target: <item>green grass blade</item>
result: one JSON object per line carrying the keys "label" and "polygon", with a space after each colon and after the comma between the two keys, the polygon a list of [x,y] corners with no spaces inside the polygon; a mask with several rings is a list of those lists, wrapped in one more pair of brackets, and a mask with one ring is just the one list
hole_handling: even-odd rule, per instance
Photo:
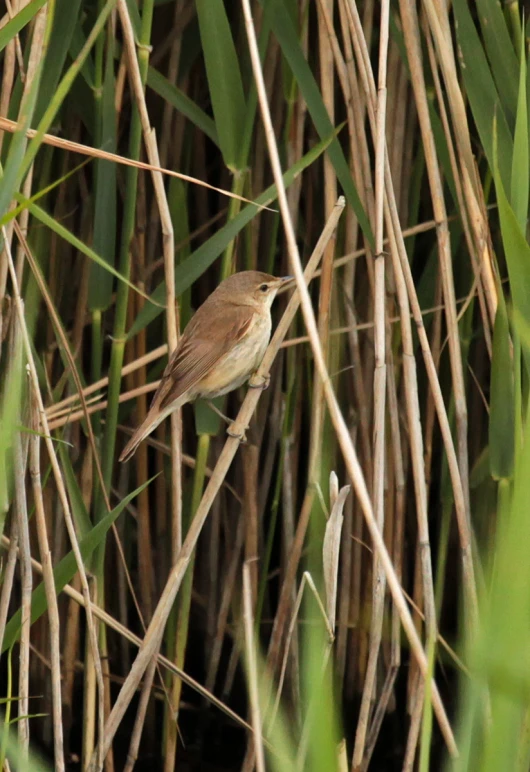
{"label": "green grass blade", "polygon": [[37,13],[45,4],[48,0],[32,0],[28,4],[11,19],[0,31],[0,51],[2,51],[11,40],[30,22]]}
{"label": "green grass blade", "polygon": [[[316,81],[301,48],[291,17],[282,0],[267,0],[270,6],[272,27],[284,55],[290,66],[297,81],[316,129],[321,139],[328,137],[334,129],[324,104]],[[372,231],[352,178],[349,167],[339,141],[335,140],[330,145],[327,152],[329,157],[332,162],[338,179],[348,202],[354,210],[362,230],[373,247],[374,243]],[[265,7],[265,0],[260,0],[261,4]]]}
{"label": "green grass blade", "polygon": [[525,233],[528,214],[529,190],[529,147],[526,70],[525,49],[524,41],[522,42],[521,50],[519,86],[512,166],[511,189],[511,203],[522,232]]}
{"label": "green grass blade", "polygon": [[28,199],[23,199],[23,203],[21,203],[17,206],[4,214],[0,219],[0,228],[17,217],[27,207],[29,203],[33,203],[37,201],[53,190],[55,188],[59,186],[75,174],[82,168],[89,163],[91,159],[87,159],[77,166],[72,169],[62,177],[54,181],[42,189],[38,191]]}
{"label": "green grass blade", "polygon": [[39,123],[36,134],[30,142],[19,171],[18,180],[23,179],[35,157],[42,142],[43,136],[47,132],[64,100],[69,92],[84,62],[95,43],[116,3],[116,0],[108,0],[93,26],[79,55],[66,72],[53,95]]}
{"label": "green grass blade", "polygon": [[[227,246],[258,212],[260,208],[254,204],[246,206],[240,213],[219,230],[204,244],[193,253],[180,265],[175,268],[175,284],[177,296],[190,287],[209,267],[222,253]],[[319,157],[334,139],[335,131],[332,136],[316,145],[283,176],[285,186],[289,187],[299,174]],[[156,318],[161,313],[161,309],[146,305],[140,312],[128,333],[130,339]],[[258,205],[268,205],[277,198],[276,185],[271,185],[255,200]],[[152,302],[158,304],[164,303],[165,295],[165,282],[161,282],[151,296]]]}
{"label": "green grass blade", "polygon": [[[0,184],[0,217],[7,211],[15,193],[18,189],[24,175],[22,168],[27,151],[27,141],[26,132],[31,124],[38,95],[43,66],[43,62],[40,62],[36,69],[31,87],[22,98],[20,110],[17,106],[17,120],[20,127],[13,135],[9,144],[9,149]],[[55,1],[49,2],[44,39],[43,50],[45,52],[50,36],[53,23],[53,17]],[[16,85],[15,87],[12,100],[15,100]]]}
{"label": "green grass blade", "polygon": [[[94,218],[94,251],[101,256],[107,265],[114,267],[116,248],[117,210],[117,177],[116,164],[99,158],[96,163],[95,209]],[[116,115],[114,102],[115,94],[114,60],[113,55],[114,47],[112,37],[109,35],[101,104],[100,147],[111,152],[116,152]],[[111,303],[113,286],[112,274],[106,268],[93,264],[90,274],[88,300],[88,307],[90,311],[107,309]]]}
{"label": "green grass blade", "polygon": [[[136,496],[149,485],[154,478],[151,478],[127,496],[93,528],[84,538],[79,541],[79,546],[84,563],[86,563],[98,545],[102,543],[109,529],[121,513]],[[70,551],[59,563],[54,570],[54,579],[57,595],[61,592],[64,587],[73,577],[78,570],[74,553]],[[21,610],[19,609],[11,618],[6,626],[2,652],[6,651],[19,638],[21,622]],[[47,605],[44,584],[40,583],[32,593],[31,612],[31,622],[35,622],[47,609]]]}
{"label": "green grass blade", "polygon": [[[79,19],[74,31],[70,47],[70,56],[75,61],[81,53],[86,42],[86,35],[83,29],[83,20]],[[90,56],[87,56],[80,69],[80,74],[90,90],[95,89],[95,67],[94,62]],[[92,124],[89,128],[92,129]]]}
{"label": "green grass blade", "polygon": [[159,72],[151,66],[148,72],[147,81],[147,85],[168,103],[185,116],[198,128],[216,144],[219,146],[219,141],[215,124],[213,120],[188,96]]}
{"label": "green grass blade", "polygon": [[60,459],[73,516],[77,534],[80,539],[85,538],[90,532],[93,526],[86,508],[84,502],[83,498],[67,449],[62,446],[59,449]]}
{"label": "green grass blade", "polygon": [[[530,247],[521,229],[516,216],[507,198],[498,167],[496,143],[494,143],[494,175],[497,197],[502,238],[510,282],[510,287],[515,311],[526,326],[530,325]],[[530,353],[525,345],[527,358]]]}
{"label": "green grass blade", "polygon": [[196,5],[210,95],[220,147],[226,166],[233,171],[238,170],[238,166],[246,108],[238,56],[235,47],[223,0],[196,0]]}
{"label": "green grass blade", "polygon": [[35,114],[36,121],[40,121],[50,101],[50,95],[55,94],[70,46],[73,35],[79,16],[81,0],[56,0],[56,11],[48,49],[45,60],[45,65],[43,70]]}
{"label": "green grass blade", "polygon": [[502,288],[500,288],[498,306],[494,325],[490,393],[489,440],[490,471],[493,478],[498,480],[511,478],[513,473],[515,442],[514,386],[513,367],[511,355],[511,343],[507,313]]}
{"label": "green grass blade", "polygon": [[509,128],[481,42],[471,16],[467,0],[454,0],[454,10],[457,23],[456,28],[460,54],[462,75],[472,112],[483,147],[491,169],[493,169],[493,147],[492,112],[495,111],[498,126],[497,130],[499,149],[499,171],[504,188],[510,190],[511,163],[513,144]]}
{"label": "green grass blade", "polygon": [[519,68],[517,58],[502,9],[497,0],[477,0],[477,9],[486,51],[491,67],[492,74],[495,81],[500,98],[509,115],[514,117],[517,103],[517,80]]}
{"label": "green grass blade", "polygon": [[[40,207],[38,205],[27,203],[31,214],[37,219],[96,263],[143,297],[151,303],[157,303],[149,297],[104,260],[104,259],[75,236]],[[21,196],[19,200],[25,200]]]}

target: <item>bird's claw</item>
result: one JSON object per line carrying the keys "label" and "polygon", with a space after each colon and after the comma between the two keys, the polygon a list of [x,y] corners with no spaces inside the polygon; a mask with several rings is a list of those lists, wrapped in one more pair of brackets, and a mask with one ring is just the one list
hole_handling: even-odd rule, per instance
{"label": "bird's claw", "polygon": [[235,424],[233,423],[226,429],[227,433],[230,437],[238,440],[242,444],[247,444],[247,439],[245,431],[239,431],[233,428]]}
{"label": "bird's claw", "polygon": [[265,390],[269,387],[270,381],[270,373],[264,376],[260,376],[253,374],[249,380],[249,387],[251,388]]}

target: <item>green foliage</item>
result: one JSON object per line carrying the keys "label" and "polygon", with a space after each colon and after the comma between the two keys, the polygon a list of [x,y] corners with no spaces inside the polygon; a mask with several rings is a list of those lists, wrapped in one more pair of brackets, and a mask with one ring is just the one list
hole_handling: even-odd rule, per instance
{"label": "green foliage", "polygon": [[[94,551],[104,540],[107,532],[121,513],[136,496],[150,484],[150,480],[140,486],[127,496],[79,541],[79,546],[81,554],[85,563],[88,561]],[[70,551],[59,563],[54,570],[54,579],[57,595],[69,583],[77,572],[77,565],[74,553]],[[6,627],[2,648],[2,652],[8,650],[19,637],[21,621],[21,611],[19,610],[13,614]],[[43,582],[32,592],[31,615],[32,624],[47,610],[47,602]]]}
{"label": "green foliage", "polygon": [[239,159],[246,108],[238,56],[236,52],[232,35],[223,0],[197,0],[197,9],[199,24],[212,105],[219,144],[226,166],[233,172],[239,171]]}

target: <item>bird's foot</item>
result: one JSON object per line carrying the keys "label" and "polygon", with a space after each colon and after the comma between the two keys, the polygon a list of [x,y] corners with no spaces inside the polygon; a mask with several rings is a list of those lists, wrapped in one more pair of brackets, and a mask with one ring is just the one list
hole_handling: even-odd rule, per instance
{"label": "bird's foot", "polygon": [[228,436],[232,438],[236,439],[242,444],[247,444],[247,439],[245,431],[241,431],[235,428],[235,422],[228,427],[227,432]]}
{"label": "bird's foot", "polygon": [[248,384],[250,388],[257,389],[265,390],[269,387],[270,381],[271,376],[268,374],[264,376],[258,375],[254,373],[249,380]]}
{"label": "bird's foot", "polygon": [[233,424],[233,419],[231,419],[222,413],[211,400],[206,400],[207,403],[211,410],[215,412],[223,421],[229,425]]}

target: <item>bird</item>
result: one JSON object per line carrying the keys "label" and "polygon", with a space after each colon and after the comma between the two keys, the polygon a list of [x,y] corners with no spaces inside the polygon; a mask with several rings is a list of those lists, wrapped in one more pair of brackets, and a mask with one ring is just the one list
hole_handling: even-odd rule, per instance
{"label": "bird", "polygon": [[189,322],[168,362],[145,419],[135,431],[119,457],[120,462],[126,462],[132,457],[139,445],[165,418],[185,404],[200,398],[209,400],[229,393],[249,380],[249,387],[266,388],[269,380],[252,377],[262,360],[271,336],[271,307],[278,291],[294,281],[291,276],[277,277],[262,272],[250,270],[234,273],[221,282],[198,309]]}

